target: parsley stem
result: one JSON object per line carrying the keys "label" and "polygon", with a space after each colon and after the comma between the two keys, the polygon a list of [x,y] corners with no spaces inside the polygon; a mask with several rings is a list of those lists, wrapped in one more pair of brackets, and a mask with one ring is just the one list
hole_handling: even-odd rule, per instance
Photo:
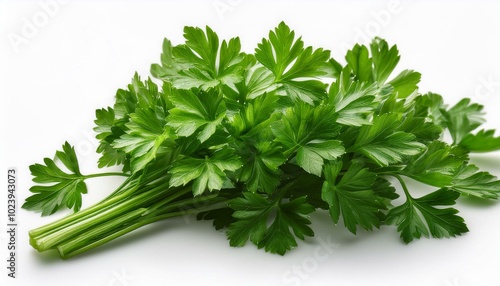
{"label": "parsley stem", "polygon": [[46,225],[32,230],[29,233],[30,237],[34,238],[35,237],[52,232],[67,225],[70,222],[75,222],[86,218],[86,217],[95,215],[96,211],[101,210],[105,210],[109,206],[115,203],[128,195],[126,194],[135,190],[135,187],[130,187],[129,183],[133,181],[133,177],[130,177],[118,187],[115,193],[125,189],[129,191],[117,196],[109,197],[101,202],[83,210],[72,214],[52,223]]}
{"label": "parsley stem", "polygon": [[[206,211],[217,209],[226,206],[226,200],[214,199],[218,196],[212,195],[201,198],[193,198],[184,200],[182,204],[174,204],[176,211],[151,216],[147,216],[147,208],[142,208],[100,225],[85,233],[77,237],[73,240],[67,241],[57,246],[59,253],[62,258],[66,259],[90,250],[126,234],[148,224],[158,221],[170,218],[195,214]],[[206,201],[207,205],[203,207],[187,208],[190,205],[195,205],[201,201]],[[182,208],[184,204],[186,208]]]}
{"label": "parsley stem", "polygon": [[406,196],[409,200],[411,200],[413,199],[406,185],[406,184],[402,178],[397,174],[391,174],[391,176],[392,176],[398,180],[401,185],[404,192]]}
{"label": "parsley stem", "polygon": [[181,211],[168,213],[141,220],[135,223],[128,225],[125,224],[120,226],[119,230],[113,230],[110,235],[102,236],[95,235],[100,231],[106,230],[115,225],[125,222],[131,218],[135,218],[139,215],[140,216],[143,209],[137,210],[133,213],[127,214],[108,225],[101,226],[88,236],[92,235],[99,238],[93,241],[89,241],[88,237],[78,238],[74,241],[64,243],[58,246],[57,249],[62,259],[67,259],[90,250],[126,234],[146,225],[162,220],[182,216],[189,215],[220,208],[226,206],[219,204],[210,205],[199,209],[193,209],[189,211]]}
{"label": "parsley stem", "polygon": [[114,219],[124,213],[126,213],[137,207],[146,206],[148,202],[153,202],[163,196],[166,192],[161,192],[162,189],[172,190],[168,188],[168,182],[167,184],[156,187],[131,198],[126,196],[120,199],[117,204],[112,204],[110,208],[99,208],[98,211],[87,217],[85,217],[81,220],[70,221],[69,224],[65,224],[62,228],[50,233],[42,237],[32,237],[35,248],[41,251],[49,249],[55,246],[59,243],[67,240],[94,227],[103,222]]}
{"label": "parsley stem", "polygon": [[131,175],[121,172],[105,172],[103,173],[98,173],[86,175],[83,176],[85,180],[86,179],[94,178],[98,177],[113,176],[121,176],[128,177]]}
{"label": "parsley stem", "polygon": [[[153,181],[163,177],[165,170],[157,170],[148,174],[148,177],[136,176],[130,176],[111,194],[101,202],[81,211],[72,214],[66,217],[54,222],[30,231],[29,233],[30,237],[30,243],[37,238],[50,234],[68,226],[69,223],[76,223],[95,216],[96,214],[101,213],[112,207],[112,206],[120,201],[125,199],[134,194],[140,186],[138,181],[145,180]],[[33,242],[32,245],[36,248]]]}
{"label": "parsley stem", "polygon": [[171,217],[191,214],[227,206],[223,199],[216,194],[212,194],[204,196],[192,197],[190,184],[183,187],[170,187],[168,178],[164,176],[165,170],[155,170],[144,175],[139,174],[131,176],[114,192],[101,202],[81,212],[76,213],[46,226],[30,231],[30,244],[39,251],[43,251],[51,249],[58,249],[62,258],[67,258],[96,247],[124,234],[155,221]]}
{"label": "parsley stem", "polygon": [[126,214],[120,217],[107,221],[109,223],[101,224],[90,229],[82,235],[76,236],[76,238],[67,242],[63,242],[63,243],[57,246],[57,248],[62,258],[67,258],[69,253],[75,249],[84,249],[87,247],[80,247],[83,245],[90,246],[86,241],[90,238],[99,236],[101,232],[106,231],[108,232],[114,228],[118,227],[123,224],[129,221],[141,216],[147,209],[145,208],[141,208]]}

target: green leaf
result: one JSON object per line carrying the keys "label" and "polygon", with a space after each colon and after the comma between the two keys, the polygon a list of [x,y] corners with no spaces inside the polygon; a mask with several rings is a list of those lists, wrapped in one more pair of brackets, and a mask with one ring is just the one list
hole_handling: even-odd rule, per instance
{"label": "green leaf", "polygon": [[246,56],[241,51],[241,44],[239,38],[233,38],[228,41],[225,40],[220,43],[217,34],[207,26],[204,32],[202,29],[193,27],[184,27],[185,44],[180,45],[173,47],[170,41],[165,39],[163,46],[163,52],[161,57],[162,65],[154,64],[151,68],[151,72],[154,77],[170,82],[175,88],[184,89],[196,88],[200,87],[204,89],[221,85],[228,85],[232,86],[242,80],[242,73],[246,65]]}
{"label": "green leaf", "polygon": [[117,165],[123,165],[123,172],[128,172],[130,168],[130,158],[126,153],[119,149],[114,148],[112,145],[107,142],[101,142],[97,148],[97,152],[102,154],[98,161],[98,167],[100,168]]}
{"label": "green leaf", "polygon": [[284,153],[286,157],[297,151],[297,163],[308,172],[320,176],[324,160],[332,160],[343,154],[345,151],[340,141],[333,140],[338,134],[340,127],[336,122],[337,116],[332,105],[322,105],[317,107],[313,107],[305,103],[298,102],[294,106],[286,110],[282,120],[274,122],[271,126],[272,131],[278,141],[284,145],[287,149]]}
{"label": "green leaf", "polygon": [[294,100],[301,100],[309,104],[313,104],[326,96],[326,85],[320,81],[315,79],[326,74],[325,68],[330,57],[330,52],[322,49],[315,50],[311,47],[304,48],[304,43],[300,37],[296,39],[295,33],[282,21],[274,31],[270,31],[268,39],[263,39],[256,50],[255,55],[256,59],[273,73],[275,77],[275,81],[283,86],[283,89],[290,98]]}
{"label": "green leaf", "polygon": [[236,211],[232,214],[236,221],[230,224],[227,232],[226,233],[230,241],[230,245],[240,247],[245,245],[248,240],[249,240],[256,245],[258,245],[265,235],[267,228],[267,219],[273,208],[265,197],[255,193],[244,192],[242,198],[234,199],[228,203],[229,207]]}
{"label": "green leaf", "polygon": [[96,126],[93,130],[97,133],[96,138],[101,140],[105,139],[109,136],[113,135],[113,133],[112,128],[115,122],[115,115],[114,110],[110,107],[106,108],[108,109],[102,108],[104,109],[97,109],[96,112],[96,118],[95,122]]}
{"label": "green leaf", "polygon": [[386,206],[392,206],[391,202],[395,199],[399,198],[399,196],[396,192],[396,190],[391,184],[388,180],[382,177],[378,176],[374,183],[372,187],[373,192],[383,201]]}
{"label": "green leaf", "polygon": [[240,106],[237,113],[229,117],[229,127],[227,124],[226,126],[231,134],[236,137],[246,136],[254,139],[257,137],[263,137],[264,134],[268,133],[269,125],[273,122],[277,120],[278,116],[277,110],[281,108],[279,101],[279,96],[273,93],[267,93],[252,100],[246,100],[244,105]]}
{"label": "green leaf", "polygon": [[391,87],[386,90],[387,94],[385,94],[386,97],[381,99],[379,104],[375,112],[375,115],[392,114],[404,114],[405,110],[405,100],[402,100],[398,98],[396,93],[393,92],[393,88]]}
{"label": "green leaf", "polygon": [[271,126],[273,133],[279,141],[290,150],[294,150],[296,148],[304,145],[314,140],[327,140],[334,139],[338,134],[340,130],[340,126],[336,123],[337,115],[332,105],[322,105],[317,107],[313,107],[304,103],[298,102],[293,107],[287,108],[281,120],[274,122]]}
{"label": "green leaf", "polygon": [[347,52],[346,57],[348,65],[355,77],[355,81],[370,84],[375,83],[381,87],[386,83],[393,87],[394,91],[400,98],[404,98],[415,92],[418,88],[417,85],[420,80],[420,74],[411,70],[405,70],[389,82],[387,80],[397,65],[400,59],[399,52],[396,45],[390,47],[386,41],[377,37],[370,43],[370,50],[365,46],[356,44],[353,48]]}
{"label": "green leaf", "polygon": [[329,98],[332,104],[335,106],[335,110],[338,114],[337,122],[341,124],[352,126],[359,126],[369,124],[368,116],[372,113],[375,107],[374,105],[375,95],[376,94],[375,85],[370,85],[360,82],[353,81],[350,77],[351,71],[347,66],[340,74],[338,80],[332,84],[329,90]]}
{"label": "green leaf", "polygon": [[397,65],[400,59],[399,52],[396,45],[389,47],[388,43],[384,40],[380,38],[376,37],[370,44],[370,48],[372,56],[373,66],[373,76],[374,80],[380,83],[384,83],[386,81]]}
{"label": "green leaf", "polygon": [[115,148],[110,144],[115,140],[121,137],[124,133],[123,129],[116,127],[115,112],[111,107],[96,110],[96,117],[94,130],[97,134],[96,137],[100,142],[96,151],[102,154],[98,161],[98,167],[100,168],[117,165],[125,164],[128,160],[126,153],[121,150]]}
{"label": "green leaf", "polygon": [[171,128],[166,125],[166,115],[165,111],[160,109],[154,110],[150,108],[138,108],[136,112],[130,115],[130,122],[126,124],[128,129],[126,134],[122,135],[119,139],[114,140],[113,147],[122,150],[131,156],[130,168],[133,173],[143,169],[147,164],[153,160],[160,154],[171,151],[174,145],[175,134]]}
{"label": "green leaf", "polygon": [[355,80],[363,82],[370,84],[374,82],[372,67],[372,59],[369,55],[369,52],[366,46],[361,46],[363,45],[356,44],[353,48],[347,52],[346,56],[346,60],[350,68],[355,76]]}
{"label": "green leaf", "polygon": [[80,210],[82,203],[81,195],[87,193],[87,187],[84,181],[85,177],[80,172],[78,162],[74,148],[67,141],[62,147],[62,151],[57,151],[54,159],[60,161],[67,169],[67,172],[58,167],[55,161],[49,158],[44,158],[44,164],[35,164],[30,166],[30,170],[33,177],[33,182],[41,184],[30,187],[30,192],[35,193],[27,198],[22,208],[33,211],[42,213],[42,216],[50,215],[63,208],[73,209],[76,212]]}
{"label": "green leaf", "polygon": [[341,72],[343,68],[341,64],[334,59],[332,57],[328,62],[325,68],[327,75],[336,79],[339,77]]}
{"label": "green leaf", "polygon": [[405,243],[409,243],[416,238],[427,237],[431,236],[436,238],[449,237],[454,237],[468,231],[463,219],[457,215],[458,211],[453,208],[436,208],[436,206],[447,206],[454,205],[460,193],[444,188],[419,198],[415,198],[408,197],[406,202],[402,205],[392,208],[387,215],[387,223],[397,225],[397,229],[401,233],[401,237]]}
{"label": "green leaf", "polygon": [[[115,118],[115,126],[119,123],[123,124],[127,122],[129,114],[134,113],[136,108],[143,108],[154,107],[156,103],[162,103],[162,106],[166,104],[165,100],[166,96],[163,92],[159,92],[158,86],[149,78],[145,81],[141,81],[141,79],[137,73],[135,73],[131,83],[128,86],[128,90],[119,89],[116,94],[116,101],[114,106]],[[169,85],[163,85],[163,91],[166,92],[169,90]]]}
{"label": "green leaf", "polygon": [[314,103],[326,97],[326,87],[327,85],[317,80],[305,80],[303,81],[290,81],[282,83],[283,89],[288,96],[294,101],[300,100],[314,106]]}
{"label": "green leaf", "polygon": [[359,152],[372,160],[381,166],[386,166],[393,163],[401,162],[405,156],[409,156],[417,154],[426,146],[419,142],[413,134],[396,130],[401,121],[401,114],[385,114],[378,116],[373,119],[373,125],[365,125],[361,127],[359,135],[354,145],[347,150]]}
{"label": "green leaf", "polygon": [[402,122],[397,128],[398,131],[403,131],[412,134],[416,136],[416,140],[424,144],[439,139],[443,131],[443,129],[438,125],[428,120],[427,117],[420,117],[416,115],[415,109],[413,109],[405,114]]}
{"label": "green leaf", "polygon": [[359,164],[352,164],[344,175],[342,175],[338,181],[339,174],[342,168],[342,162],[331,162],[325,166],[325,181],[322,188],[322,197],[324,201],[328,203],[330,215],[333,221],[337,224],[341,216],[347,229],[356,235],[357,225],[366,230],[371,230],[375,227],[379,228],[383,217],[381,210],[388,208],[383,200],[372,190],[377,176],[366,168],[364,168]]}
{"label": "green leaf", "polygon": [[285,203],[280,204],[274,220],[271,225],[267,230],[265,235],[258,245],[259,248],[264,248],[266,252],[276,253],[282,255],[297,245],[296,241],[294,237],[304,240],[306,236],[312,237],[314,234],[313,230],[308,225],[311,223],[307,215],[314,212],[314,208],[306,202],[306,197],[301,197]]}
{"label": "green leaf", "polygon": [[479,168],[473,165],[462,164],[456,171],[450,184],[449,183],[449,188],[454,190],[464,195],[474,196],[476,197],[488,199],[497,199],[500,193],[500,181],[494,176],[487,172],[479,171]]}
{"label": "green leaf", "polygon": [[427,118],[435,124],[443,128],[446,128],[446,122],[445,124],[446,119],[444,116],[446,106],[444,103],[442,96],[434,93],[428,93],[424,95],[417,96],[414,101],[415,104],[410,106],[415,109],[415,113],[419,116],[422,116]]}
{"label": "green leaf", "polygon": [[[235,211],[233,214],[235,221],[229,225],[227,233],[231,246],[244,246],[248,240],[249,240],[260,248],[264,248],[266,252],[277,253],[283,255],[292,248],[298,246],[295,237],[303,239],[307,236],[314,236],[312,229],[308,226],[310,222],[307,215],[315,210],[313,207],[307,203],[305,197],[298,198],[282,204],[280,199],[270,201],[261,195],[254,193],[244,192],[242,198],[233,199],[229,202],[229,206]],[[268,221],[271,221],[269,228]]]}
{"label": "green leaf", "polygon": [[171,187],[185,185],[192,181],[193,181],[192,189],[195,196],[203,194],[207,190],[210,192],[222,189],[224,185],[229,183],[230,181],[226,172],[233,172],[239,169],[242,165],[242,164],[239,158],[226,149],[224,149],[213,154],[211,157],[201,158],[186,157],[176,160],[173,167],[168,171],[171,175],[170,182]]}
{"label": "green leaf", "polygon": [[251,192],[261,191],[267,193],[272,193],[280,183],[281,172],[279,168],[285,161],[281,148],[272,145],[271,142],[258,142],[251,148],[246,147],[238,153],[244,160],[244,164],[240,171],[239,179],[245,183],[247,189]]}
{"label": "green leaf", "polygon": [[167,124],[175,129],[177,136],[186,137],[196,133],[196,138],[203,142],[213,135],[225,116],[225,105],[222,99],[222,95],[214,89],[210,89],[206,91],[193,89],[191,90],[173,90],[170,99],[175,108],[170,109]]}
{"label": "green leaf", "polygon": [[267,93],[273,92],[278,89],[278,85],[275,81],[275,77],[272,72],[262,65],[258,63],[254,63],[253,65],[245,70],[243,74],[243,80],[235,84],[236,90],[236,96],[235,100],[244,101],[254,99]]}
{"label": "green leaf", "polygon": [[420,82],[421,74],[412,70],[405,70],[387,83],[389,77],[397,65],[400,59],[399,52],[396,45],[390,47],[386,41],[377,37],[371,42],[370,47],[371,57],[367,47],[356,44],[353,49],[348,51],[346,57],[348,65],[355,77],[355,80],[362,83],[370,84],[375,83],[381,87],[389,85],[393,87],[393,92],[397,94],[399,98],[405,98],[419,90],[417,84]]}
{"label": "green leaf", "polygon": [[401,172],[405,175],[421,182],[438,187],[444,187],[450,185],[457,170],[462,166],[463,162],[468,160],[466,153],[462,149],[448,145],[446,143],[439,141],[433,141],[428,145],[424,151],[417,155],[411,157],[406,163],[406,167]]}
{"label": "green leaf", "polygon": [[327,141],[312,141],[300,147],[297,151],[296,159],[299,166],[309,173],[319,176],[321,176],[323,168],[324,160],[334,160],[345,153],[345,149],[342,145],[341,141],[335,140],[329,140]]}
{"label": "green leaf", "polygon": [[466,149],[470,152],[490,152],[500,150],[500,137],[494,137],[495,130],[481,130],[475,134],[471,134],[465,135],[465,137],[460,141],[459,146]]}
{"label": "green leaf", "polygon": [[[136,109],[143,109],[141,110],[153,109],[157,113],[165,114],[167,107],[166,93],[170,92],[170,86],[166,84],[163,87],[163,91],[159,91],[158,86],[150,80],[142,81],[136,72],[127,90],[120,89],[116,94],[116,101],[113,108],[101,109],[96,110],[96,117],[94,131],[97,132],[96,138],[100,141],[97,151],[102,154],[99,160],[99,167],[114,166],[112,165],[123,164],[123,170],[127,172],[131,164],[130,159],[130,155],[119,148],[120,144],[115,142],[116,140],[120,141],[122,136],[127,137],[126,133],[131,132],[127,126],[130,123],[132,114],[136,113]],[[155,110],[159,108],[159,113]],[[138,164],[135,161],[134,165]]]}
{"label": "green leaf", "polygon": [[470,104],[470,99],[466,98],[460,101],[455,105],[448,110],[442,113],[446,120],[446,124],[451,134],[454,144],[460,144],[462,140],[474,130],[480,126],[484,121],[483,117],[484,113],[482,112],[483,106],[475,103]]}
{"label": "green leaf", "polygon": [[394,88],[394,92],[396,92],[399,98],[405,98],[414,93],[418,90],[418,84],[421,78],[421,74],[412,70],[403,70],[400,74],[390,81],[388,83]]}

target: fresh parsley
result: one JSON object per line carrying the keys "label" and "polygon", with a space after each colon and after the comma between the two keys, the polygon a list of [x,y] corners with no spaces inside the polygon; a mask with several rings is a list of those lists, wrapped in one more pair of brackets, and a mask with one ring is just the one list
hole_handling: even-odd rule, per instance
{"label": "fresh parsley", "polygon": [[[460,196],[472,196],[484,199],[497,199],[500,193],[500,180],[470,163],[470,153],[500,150],[500,137],[495,137],[495,130],[478,129],[484,122],[483,106],[465,99],[450,107],[435,93],[421,93],[418,88],[421,74],[409,69],[394,75],[400,56],[398,48],[377,37],[368,46],[356,44],[346,55],[344,64],[332,58],[329,50],[308,46],[285,23],[281,23],[257,45],[254,53],[243,53],[239,37],[221,41],[211,28],[186,27],[184,31],[185,43],[175,45],[165,38],[160,63],[151,65],[152,78],[142,80],[136,73],[127,88],[117,90],[115,105],[96,110],[95,129],[99,143],[97,152],[101,154],[97,167],[122,166],[122,172],[84,175],[80,171],[74,148],[67,141],[53,159],[45,158],[43,163],[30,166],[35,185],[30,190],[32,194],[22,207],[48,216],[63,208],[73,209],[75,213],[45,226],[30,231],[30,244],[39,251],[57,249],[62,259],[78,255],[155,221],[191,214],[202,220],[212,220],[215,228],[225,230],[231,247],[252,243],[266,251],[282,255],[298,245],[298,241],[314,236],[309,215],[316,211],[328,212],[334,224],[342,223],[352,233],[377,229],[384,225],[394,225],[405,243],[423,237],[454,237],[469,231],[455,206]],[[85,180],[108,175],[125,175],[127,180],[100,203],[82,210],[82,195],[87,192]],[[436,188],[425,195],[415,196],[405,183],[408,178]],[[444,132],[451,134],[451,142],[442,141]],[[402,191],[397,191],[393,184],[400,184]]]}

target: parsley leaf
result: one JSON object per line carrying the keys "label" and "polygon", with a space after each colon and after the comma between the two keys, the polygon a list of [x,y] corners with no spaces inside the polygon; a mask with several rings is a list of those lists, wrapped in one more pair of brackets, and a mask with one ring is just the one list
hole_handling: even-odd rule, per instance
{"label": "parsley leaf", "polygon": [[234,212],[232,209],[228,208],[220,208],[222,209],[217,209],[205,212],[198,213],[197,218],[199,220],[213,220],[213,225],[216,230],[220,230],[229,226],[233,221],[232,215]]}
{"label": "parsley leaf", "polygon": [[405,98],[417,91],[417,86],[421,79],[421,74],[412,70],[404,70],[392,80],[387,83],[393,87],[399,98]]}
{"label": "parsley leaf", "polygon": [[321,176],[324,162],[326,160],[334,160],[343,154],[344,154],[345,150],[340,141],[336,140],[330,140],[326,141],[318,141],[316,142],[312,141],[305,145],[300,147],[297,151],[296,159],[298,164],[306,171],[317,176]]}
{"label": "parsley leaf", "polygon": [[[168,104],[166,98],[168,92],[170,92],[167,85],[165,91],[159,91],[157,85],[150,80],[143,83],[137,78],[132,83],[131,88],[134,92],[130,94],[137,98],[137,103],[133,112],[126,115],[128,119],[126,123],[121,127],[124,132],[119,138],[113,139],[111,145],[114,149],[123,151],[131,157],[130,162],[130,168],[132,172],[136,172],[142,169],[159,155],[171,151],[174,145],[175,134],[171,128],[166,127],[166,118],[168,114]],[[95,128],[98,132],[101,127]],[[97,136],[104,136],[106,133]]]}
{"label": "parsley leaf", "polygon": [[194,196],[203,194],[205,190],[213,191],[222,189],[225,184],[229,186],[231,185],[230,180],[225,172],[234,172],[242,166],[241,161],[228,150],[224,148],[224,150],[214,153],[211,157],[201,158],[185,157],[177,161],[169,171],[172,177],[170,179],[170,184],[172,187],[185,185],[193,180],[193,192]]}
{"label": "parsley leaf", "polygon": [[30,192],[35,193],[27,198],[22,208],[42,213],[42,216],[50,215],[63,208],[67,208],[72,209],[76,212],[80,210],[82,203],[81,195],[87,193],[87,187],[84,181],[85,177],[80,172],[78,162],[74,148],[67,141],[62,147],[62,151],[57,151],[55,155],[55,160],[59,161],[67,168],[67,172],[58,167],[55,161],[49,158],[44,158],[44,164],[36,164],[29,166],[34,182],[44,185],[36,185],[30,188]]}
{"label": "parsley leaf", "polygon": [[338,114],[337,122],[341,124],[352,126],[359,126],[369,124],[368,116],[372,113],[375,108],[375,104],[376,92],[375,85],[370,85],[360,82],[353,81],[350,77],[351,72],[350,68],[346,67],[341,72],[337,81],[331,85],[329,92],[329,98],[335,107],[335,110]]}
{"label": "parsley leaf", "polygon": [[[282,203],[280,197],[274,200],[270,200],[258,194],[248,192],[244,192],[242,198],[233,199],[229,202],[229,206],[235,211],[233,214],[235,221],[229,225],[227,233],[231,246],[243,246],[249,240],[260,248],[264,248],[267,252],[276,253],[283,255],[292,248],[298,246],[295,237],[303,239],[307,236],[314,236],[312,229],[308,226],[310,222],[307,215],[315,210],[313,207],[307,203],[305,197],[297,198],[288,202]],[[271,220],[271,224],[268,228],[268,220]]]}
{"label": "parsley leaf", "polygon": [[374,82],[372,67],[372,63],[373,63],[372,59],[369,54],[368,48],[363,45],[356,44],[352,49],[348,51],[345,58],[354,75],[356,80],[363,82],[372,83]]}
{"label": "parsley leaf", "polygon": [[479,171],[479,168],[473,165],[462,164],[456,171],[450,184],[448,187],[462,194],[467,195],[490,199],[497,199],[500,194],[500,181],[494,176],[487,172]]}
{"label": "parsley leaf", "polygon": [[191,90],[174,90],[169,98],[175,107],[169,110],[169,115],[167,120],[167,124],[175,129],[177,135],[184,137],[190,136],[197,131],[196,138],[203,142],[213,135],[225,116],[225,105],[219,92],[213,88],[207,91]]}
{"label": "parsley leaf", "polygon": [[406,167],[401,172],[405,175],[421,182],[435,186],[442,187],[450,185],[456,170],[462,165],[465,160],[468,160],[466,153],[462,149],[452,146],[440,141],[433,141],[428,145],[424,151],[410,158],[406,163]]}
{"label": "parsley leaf", "polygon": [[390,164],[401,162],[405,156],[411,156],[419,153],[426,146],[417,141],[415,135],[408,133],[396,130],[401,121],[401,115],[396,113],[391,114],[385,114],[378,116],[373,119],[372,125],[365,125],[361,127],[359,134],[354,145],[347,149],[348,152],[357,151],[368,157],[381,166],[386,166]]}
{"label": "parsley leaf", "polygon": [[279,184],[280,184],[281,174],[280,166],[285,163],[286,159],[283,155],[281,148],[275,146],[269,142],[258,142],[251,148],[241,150],[237,153],[243,158],[247,158],[244,163],[239,175],[241,181],[245,182],[248,189],[250,192],[262,191],[266,193],[272,193]]}
{"label": "parsley leaf", "polygon": [[162,65],[156,64],[152,65],[151,70],[153,76],[171,83],[174,87],[182,89],[188,89],[201,87],[206,88],[214,87],[220,85],[228,85],[232,86],[236,83],[242,80],[242,73],[244,69],[246,60],[245,54],[241,53],[241,44],[239,38],[233,38],[228,41],[224,40],[220,43],[217,35],[212,29],[207,26],[204,32],[201,28],[189,27],[185,27],[184,30],[185,43],[177,46],[172,46],[171,42],[165,39],[163,46],[163,52],[161,58]]}
{"label": "parsley leaf", "polygon": [[481,130],[475,134],[468,134],[460,141],[459,146],[471,152],[488,152],[500,150],[500,137],[494,137],[495,130]]}
{"label": "parsley leaf", "polygon": [[435,93],[426,93],[428,94],[418,96],[415,98],[414,105],[411,107],[414,108],[416,114],[422,115],[428,119],[428,120],[444,129],[446,126],[444,114],[445,112],[446,106],[442,97],[442,96]]}
{"label": "parsley leaf", "polygon": [[417,140],[422,143],[428,143],[437,140],[441,135],[443,131],[443,128],[428,120],[426,116],[421,116],[417,115],[415,109],[412,109],[406,113],[401,123],[397,128],[398,131],[403,131],[415,135]]}
{"label": "parsley leaf", "polygon": [[241,107],[241,104],[261,96],[267,93],[272,93],[278,90],[278,84],[276,83],[276,79],[272,72],[261,64],[256,61],[255,57],[249,55],[247,58],[249,63],[248,67],[243,74],[243,80],[235,84],[233,89],[227,85],[223,86],[225,95],[230,99],[234,101],[233,104],[238,107]]}
{"label": "parsley leaf", "polygon": [[150,108],[144,109],[136,109],[136,112],[130,115],[130,121],[127,125],[128,131],[118,139],[114,140],[113,147],[120,149],[129,154],[132,158],[130,163],[132,172],[136,172],[144,168],[148,163],[156,158],[160,154],[164,152],[168,152],[170,148],[174,146],[174,142],[175,134],[171,128],[165,128],[166,120],[166,115],[164,111],[160,109],[154,110]]}
{"label": "parsley leaf", "polygon": [[384,40],[380,38],[375,38],[370,45],[370,49],[372,54],[373,70],[373,78],[378,82],[382,83],[386,81],[393,71],[397,65],[400,59],[399,51],[396,46],[389,47],[388,43]]}
{"label": "parsley leaf", "polygon": [[304,43],[300,37],[296,40],[295,33],[282,21],[275,30],[269,33],[269,38],[262,40],[255,52],[255,56],[259,62],[273,72],[276,82],[281,84],[282,88],[291,99],[296,100],[301,100],[311,105],[326,96],[325,84],[315,78],[326,74],[325,69],[330,56],[330,52],[320,48],[315,50],[311,47],[304,48]]}
{"label": "parsley leaf", "polygon": [[405,203],[390,210],[387,216],[387,223],[396,225],[404,242],[408,243],[416,238],[427,237],[431,236],[436,238],[447,237],[453,237],[469,231],[464,222],[463,218],[457,215],[458,211],[452,208],[436,208],[436,206],[445,206],[454,205],[460,193],[444,188],[419,198],[413,198],[408,196]]}
{"label": "parsley leaf", "polygon": [[[163,85],[163,91],[159,92],[158,86],[149,79],[142,82],[137,72],[128,86],[128,90],[119,89],[116,94],[116,101],[113,108],[101,109],[96,110],[96,117],[94,131],[97,132],[96,138],[100,141],[97,151],[102,154],[98,162],[99,168],[116,165],[123,164],[123,172],[129,171],[131,162],[130,150],[126,151],[122,150],[120,146],[124,143],[121,138],[124,134],[132,132],[127,124],[135,125],[130,123],[132,114],[136,113],[136,109],[140,109],[144,110],[151,109],[155,110],[154,113],[161,113],[165,114],[167,109],[166,94],[171,88],[167,85]],[[134,164],[134,171],[143,167],[144,163],[140,166],[137,166],[137,159],[133,158]],[[158,135],[163,132],[159,132],[157,127]]]}
{"label": "parsley leaf", "polygon": [[340,128],[335,123],[337,116],[333,106],[326,105],[317,107],[313,107],[305,103],[299,102],[292,108],[288,108],[285,113],[281,121],[274,122],[271,128],[278,141],[286,147],[285,156],[297,151],[296,158],[298,165],[308,172],[321,177],[322,168],[324,160],[333,160],[342,155],[345,151],[340,141],[334,139],[338,135]]}
{"label": "parsley leaf", "polygon": [[279,96],[273,93],[267,93],[252,100],[248,100],[244,106],[239,107],[238,112],[232,115],[228,116],[228,124],[225,125],[229,132],[234,136],[240,138],[244,137],[251,140],[259,137],[259,141],[268,141],[273,139],[269,137],[269,124],[273,123],[280,115],[275,111],[282,108],[279,103]]}
{"label": "parsley leaf", "polygon": [[500,181],[495,177],[487,172],[482,172],[474,165],[468,163],[468,158],[466,152],[459,147],[447,145],[446,143],[438,141],[433,141],[421,154],[411,157],[406,166],[400,173],[424,183],[441,188],[446,188],[451,189],[465,195],[469,195],[483,198],[496,199],[500,192]]}
{"label": "parsley leaf", "polygon": [[338,180],[339,174],[342,168],[342,162],[332,162],[325,166],[325,181],[322,188],[322,197],[324,201],[328,203],[330,216],[336,224],[342,215],[344,223],[348,230],[355,234],[358,225],[366,230],[370,230],[374,227],[379,228],[383,217],[381,210],[387,209],[385,202],[373,190],[373,186],[377,177],[374,173],[370,172],[367,168],[363,168],[360,164],[352,164],[343,176]]}
{"label": "parsley leaf", "polygon": [[417,91],[421,76],[420,73],[410,70],[405,70],[388,82],[386,81],[394,70],[400,59],[399,51],[396,46],[389,47],[388,43],[384,39],[376,38],[371,42],[369,50],[366,46],[356,44],[352,49],[347,52],[346,58],[348,65],[352,70],[357,81],[364,82],[369,84],[376,83],[381,87],[385,84],[391,86],[399,98],[405,98]]}
{"label": "parsley leaf", "polygon": [[443,113],[446,121],[446,125],[450,133],[455,144],[459,144],[470,132],[474,130],[481,125],[484,121],[483,117],[484,113],[482,112],[483,106],[475,103],[470,104],[470,99],[467,98],[462,100],[448,110]]}
{"label": "parsley leaf", "polygon": [[128,160],[126,153],[121,150],[113,148],[112,142],[124,134],[123,129],[115,127],[115,113],[113,108],[109,107],[106,109],[100,109],[96,110],[96,120],[93,122],[97,125],[94,129],[97,133],[96,137],[100,142],[96,152],[103,154],[98,161],[98,168],[123,164],[125,164]]}

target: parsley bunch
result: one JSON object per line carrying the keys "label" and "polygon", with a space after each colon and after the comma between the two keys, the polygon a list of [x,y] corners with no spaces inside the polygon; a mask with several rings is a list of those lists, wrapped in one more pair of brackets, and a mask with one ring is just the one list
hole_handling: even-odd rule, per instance
{"label": "parsley bunch", "polygon": [[[29,190],[35,194],[25,200],[23,208],[49,215],[63,208],[73,208],[75,213],[45,226],[30,231],[30,243],[39,251],[57,249],[63,259],[85,252],[145,225],[168,218],[194,214],[200,219],[212,220],[216,229],[225,229],[231,246],[243,246],[249,241],[268,252],[282,254],[297,246],[297,239],[314,236],[308,216],[316,210],[328,211],[334,224],[341,222],[354,235],[359,229],[370,230],[385,225],[395,225],[403,241],[408,243],[421,237],[453,237],[469,231],[453,206],[460,195],[496,200],[500,192],[500,180],[469,163],[469,153],[500,150],[500,137],[494,137],[494,130],[477,130],[484,121],[482,106],[464,99],[449,108],[436,93],[421,94],[417,88],[421,75],[411,69],[392,75],[400,58],[398,48],[377,37],[369,46],[357,45],[347,52],[344,65],[333,59],[328,50],[307,46],[284,22],[259,43],[253,55],[242,52],[239,38],[221,41],[211,28],[184,27],[185,44],[174,45],[168,40],[164,41],[160,64],[153,64],[150,71],[155,79],[143,80],[136,74],[127,88],[118,90],[114,106],[97,110],[95,122],[100,155],[99,167],[121,165],[124,172],[81,175],[74,148],[66,142],[54,159],[45,158],[44,163],[30,166],[35,185]],[[85,180],[106,175],[126,175],[124,183],[100,203],[81,211],[81,195],[87,192]],[[435,191],[420,197],[413,196],[404,181],[408,178],[433,186]],[[441,141],[444,131],[451,134],[452,142]],[[400,183],[404,192],[398,193],[392,183]],[[403,203],[392,204],[401,194]]]}

